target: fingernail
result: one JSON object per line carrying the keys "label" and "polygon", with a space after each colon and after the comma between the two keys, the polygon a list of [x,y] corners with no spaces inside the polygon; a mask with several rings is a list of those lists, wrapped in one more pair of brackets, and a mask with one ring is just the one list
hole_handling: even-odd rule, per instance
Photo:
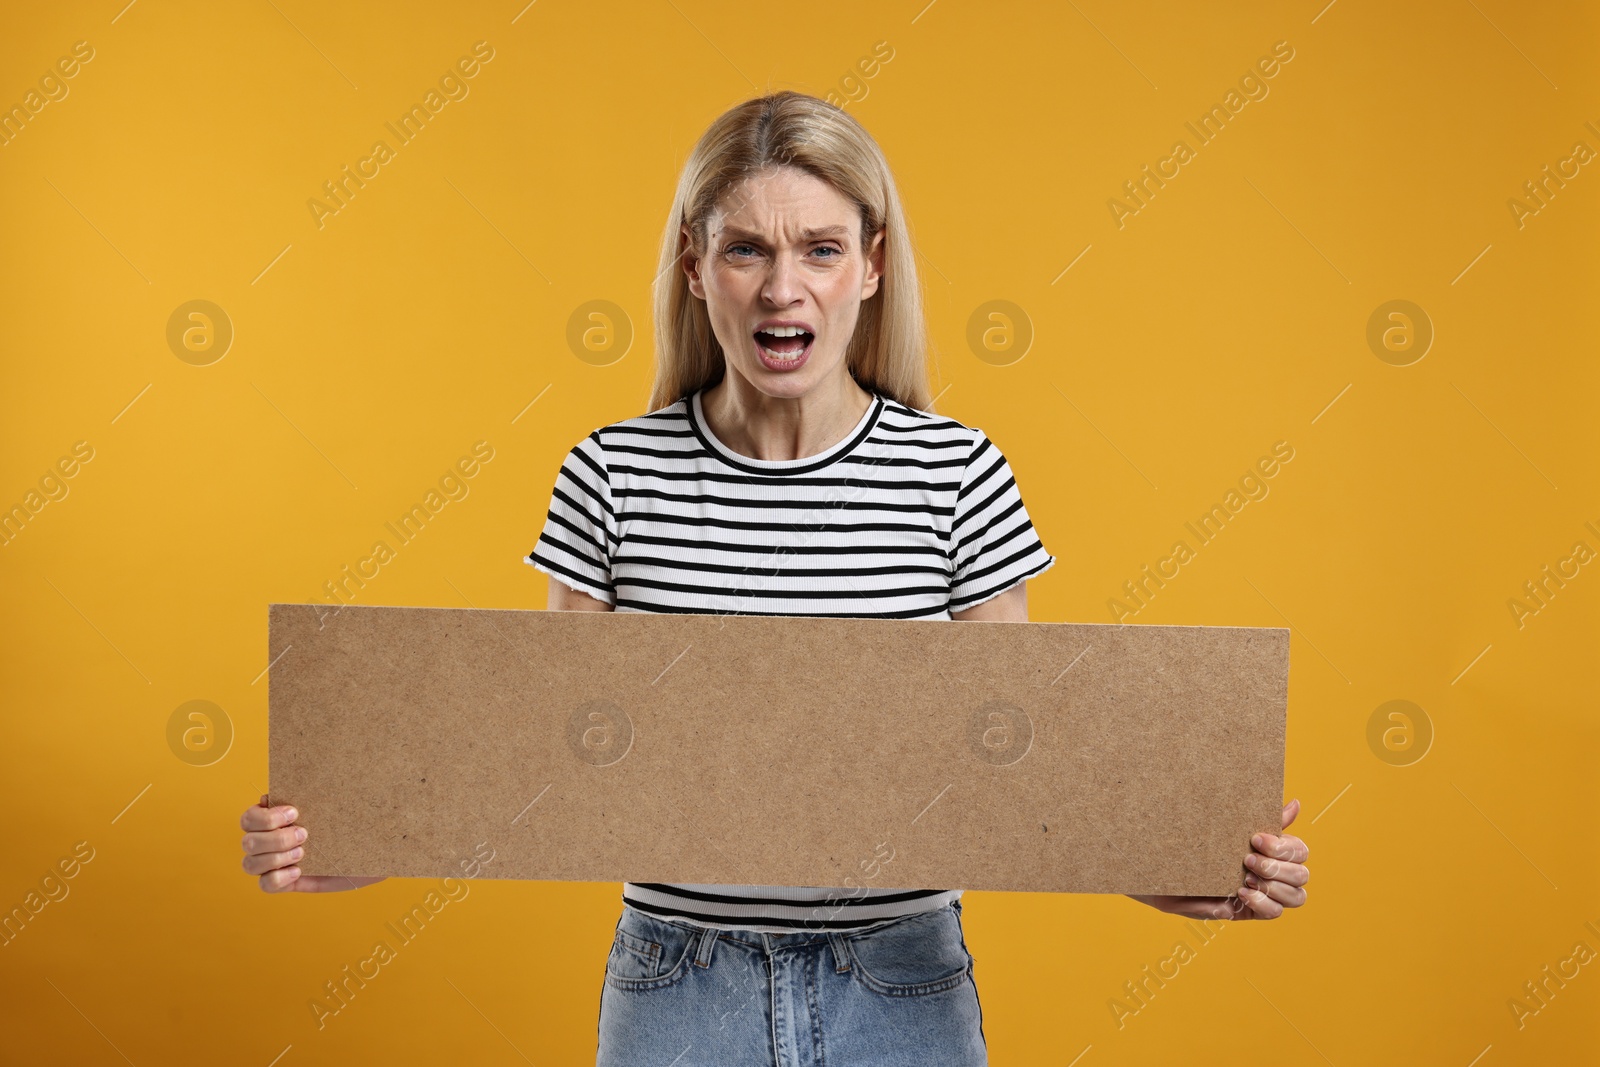
{"label": "fingernail", "polygon": [[303,848],[297,847],[290,851],[288,859],[297,860],[303,856]]}
{"label": "fingernail", "polygon": [[1244,879],[1246,885],[1252,888],[1258,888],[1258,883],[1254,875],[1247,874]]}
{"label": "fingernail", "polygon": [[1248,867],[1254,868],[1258,866],[1259,861],[1256,855],[1252,854],[1246,857],[1244,861]]}
{"label": "fingernail", "polygon": [[302,842],[307,839],[307,830],[302,827],[296,827],[296,840]]}
{"label": "fingernail", "polygon": [[285,817],[291,822],[297,821],[299,813],[297,809],[290,807],[285,813]]}
{"label": "fingernail", "polygon": [[1261,834],[1257,834],[1252,837],[1252,844],[1257,847],[1263,847],[1265,844],[1265,837]]}

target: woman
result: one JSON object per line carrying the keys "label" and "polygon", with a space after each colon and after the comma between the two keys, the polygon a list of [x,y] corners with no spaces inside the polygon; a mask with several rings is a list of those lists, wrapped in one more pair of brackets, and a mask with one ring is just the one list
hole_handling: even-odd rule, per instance
{"label": "woman", "polygon": [[[649,413],[595,430],[571,449],[560,469],[543,533],[526,561],[550,575],[548,609],[1027,621],[1025,583],[1055,563],[1033,528],[1006,459],[982,431],[930,412],[924,325],[909,234],[889,168],[872,137],[842,110],[806,95],[782,92],[737,106],[712,123],[683,169],[661,254],[655,309],[658,360]],[[961,926],[961,891],[627,883],[601,990],[599,1064],[985,1064],[982,1017]],[[1162,910],[1202,918],[1273,918],[1305,901],[1307,848],[1296,836],[1258,835],[1245,886],[1228,898],[1136,897]],[[295,865],[304,836],[290,811],[255,807],[245,813],[245,867],[267,891],[337,889],[370,882],[301,877]]]}

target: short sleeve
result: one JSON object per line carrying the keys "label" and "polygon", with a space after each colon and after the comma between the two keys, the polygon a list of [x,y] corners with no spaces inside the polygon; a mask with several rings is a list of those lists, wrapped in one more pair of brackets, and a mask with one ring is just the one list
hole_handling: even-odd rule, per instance
{"label": "short sleeve", "polygon": [[955,612],[971,608],[1048,569],[1056,560],[1045,548],[1033,526],[1007,459],[981,430],[973,429],[974,443],[957,496],[950,546],[952,574],[949,610]]}
{"label": "short sleeve", "polygon": [[571,587],[614,606],[615,602],[611,562],[617,527],[610,480],[598,429],[571,448],[557,475],[544,528],[533,550],[523,559],[532,566]]}

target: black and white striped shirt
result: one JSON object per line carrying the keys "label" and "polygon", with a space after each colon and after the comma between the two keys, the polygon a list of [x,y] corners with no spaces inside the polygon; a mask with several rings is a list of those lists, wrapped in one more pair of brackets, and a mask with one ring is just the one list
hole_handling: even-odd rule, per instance
{"label": "black and white striped shirt", "polygon": [[[944,620],[1047,570],[1054,563],[1031,523],[1008,462],[983,431],[876,394],[859,424],[838,443],[818,454],[791,461],[761,461],[735,453],[710,433],[697,392],[653,412],[598,428],[570,449],[557,476],[543,533],[525,562],[620,611]],[[624,883],[623,902],[655,915],[721,928],[785,932],[856,928],[943,906],[963,891],[638,883]]]}

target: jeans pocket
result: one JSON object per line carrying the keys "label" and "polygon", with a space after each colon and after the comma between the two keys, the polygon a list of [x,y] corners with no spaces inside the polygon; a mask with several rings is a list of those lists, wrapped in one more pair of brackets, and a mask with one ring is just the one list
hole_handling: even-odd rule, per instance
{"label": "jeans pocket", "polygon": [[657,919],[626,905],[618,923],[606,965],[606,982],[617,989],[636,991],[664,988],[677,982],[686,974],[693,948],[697,943],[700,931],[687,925]]}
{"label": "jeans pocket", "polygon": [[959,922],[959,914],[953,907],[947,906],[845,937],[851,957],[851,971],[864,986],[884,996],[923,996],[955,988],[967,980],[973,960],[965,948]]}

